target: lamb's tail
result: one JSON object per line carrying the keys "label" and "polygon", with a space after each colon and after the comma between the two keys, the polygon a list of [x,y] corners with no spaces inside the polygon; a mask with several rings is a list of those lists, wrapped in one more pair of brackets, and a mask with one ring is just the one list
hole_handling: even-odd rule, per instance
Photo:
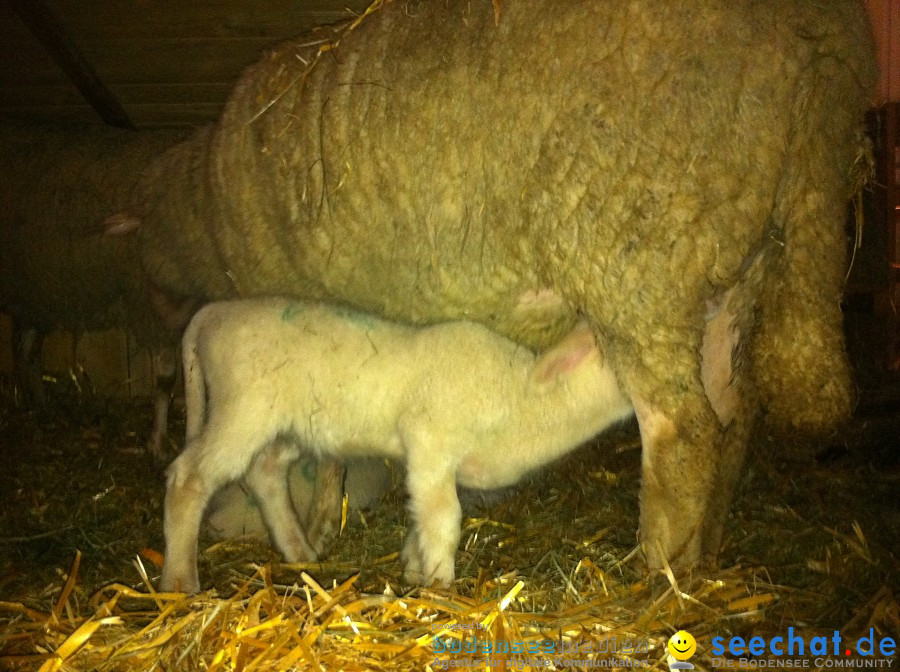
{"label": "lamb's tail", "polygon": [[198,340],[205,321],[203,317],[205,311],[201,310],[191,321],[185,331],[182,342],[182,353],[186,409],[186,437],[188,441],[196,437],[200,432],[204,424],[206,415],[206,388],[204,374],[198,350]]}

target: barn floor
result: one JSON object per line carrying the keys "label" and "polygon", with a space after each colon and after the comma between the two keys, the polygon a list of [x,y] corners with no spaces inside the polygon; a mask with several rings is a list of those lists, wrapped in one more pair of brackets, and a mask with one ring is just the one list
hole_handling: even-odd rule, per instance
{"label": "barn floor", "polygon": [[[728,529],[721,565],[731,578],[738,577],[749,592],[765,592],[768,596],[739,617],[716,616],[708,630],[719,634],[781,632],[789,626],[865,634],[870,627],[896,637],[900,630],[896,597],[900,591],[900,450],[900,379],[887,379],[864,393],[856,418],[845,433],[812,453],[761,441],[751,458]],[[58,600],[77,552],[82,553],[77,578],[65,608],[70,617],[87,614],[90,596],[112,582],[147,591],[141,572],[157,578],[156,552],[163,552],[161,512],[164,487],[163,471],[144,454],[142,444],[151,420],[150,404],[133,407],[71,400],[48,411],[28,412],[7,405],[0,413],[0,668],[33,669],[36,641],[20,631],[27,608],[48,614]],[[488,578],[503,574],[523,580],[529,597],[519,608],[548,615],[584,598],[585,584],[573,585],[574,578],[588,565],[626,592],[644,590],[649,604],[669,587],[663,578],[646,585],[623,560],[633,549],[637,522],[640,449],[635,425],[616,430],[489,504],[469,502],[455,594],[465,597],[482,591]],[[401,565],[394,552],[400,548],[405,521],[402,496],[396,487],[375,511],[349,517],[347,528],[327,564],[307,570],[320,585],[334,585],[359,572],[355,587],[362,594],[382,594],[387,584],[400,590]],[[277,557],[265,546],[243,543],[217,543],[201,538],[201,579],[226,598],[253,573],[253,563],[277,563]],[[274,583],[288,585],[297,581],[298,571],[273,564]],[[172,436],[180,440],[184,416],[175,409]],[[653,630],[635,613],[631,629]],[[697,613],[685,620],[698,624]]]}

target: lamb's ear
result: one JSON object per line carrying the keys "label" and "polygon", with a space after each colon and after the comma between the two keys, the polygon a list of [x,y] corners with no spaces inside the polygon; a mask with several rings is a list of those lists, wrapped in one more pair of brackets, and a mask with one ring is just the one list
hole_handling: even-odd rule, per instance
{"label": "lamb's ear", "polygon": [[597,346],[593,334],[586,322],[582,321],[566,336],[557,344],[539,356],[535,363],[535,367],[531,375],[532,380],[538,384],[550,382],[573,370],[586,358],[593,353],[597,353]]}

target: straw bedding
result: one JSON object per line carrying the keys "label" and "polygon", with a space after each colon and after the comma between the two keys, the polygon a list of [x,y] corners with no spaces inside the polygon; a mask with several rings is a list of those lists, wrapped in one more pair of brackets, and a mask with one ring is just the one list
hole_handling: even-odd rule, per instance
{"label": "straw bedding", "polygon": [[[162,477],[154,476],[134,429],[146,421],[140,414],[117,408],[73,421],[4,410],[0,457],[11,467],[0,474],[0,486],[9,498],[0,518],[0,668],[15,670],[425,670],[437,660],[470,661],[487,656],[449,652],[456,648],[522,642],[550,641],[562,655],[540,655],[564,670],[564,660],[618,661],[624,667],[644,660],[655,669],[667,669],[663,646],[677,628],[689,629],[700,645],[692,663],[711,670],[711,636],[772,636],[793,626],[807,637],[839,629],[846,643],[875,629],[879,637],[898,633],[896,539],[900,526],[893,504],[898,481],[896,458],[874,435],[850,434],[818,463],[784,464],[773,450],[760,445],[739,499],[742,513],[731,520],[724,553],[725,569],[695,580],[645,579],[630,568],[640,454],[634,427],[625,427],[490,504],[469,506],[458,562],[461,576],[450,591],[404,588],[397,554],[406,523],[402,494],[396,490],[381,507],[350,518],[335,552],[321,565],[284,566],[268,548],[257,543],[204,541],[201,546],[202,573],[215,576],[213,589],[196,596],[157,594],[152,586],[160,571]],[[883,418],[876,434],[897,430],[897,419]],[[509,654],[505,669],[517,669],[515,659],[539,657]]]}

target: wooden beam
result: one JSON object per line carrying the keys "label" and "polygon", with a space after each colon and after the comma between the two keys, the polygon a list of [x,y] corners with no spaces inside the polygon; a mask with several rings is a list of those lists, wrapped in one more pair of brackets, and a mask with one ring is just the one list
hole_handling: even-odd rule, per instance
{"label": "wooden beam", "polygon": [[60,23],[42,0],[8,0],[12,7],[58,65],[65,72],[87,101],[108,125],[129,129],[135,128],[126,111],[112,93],[104,84],[91,65],[83,56]]}

